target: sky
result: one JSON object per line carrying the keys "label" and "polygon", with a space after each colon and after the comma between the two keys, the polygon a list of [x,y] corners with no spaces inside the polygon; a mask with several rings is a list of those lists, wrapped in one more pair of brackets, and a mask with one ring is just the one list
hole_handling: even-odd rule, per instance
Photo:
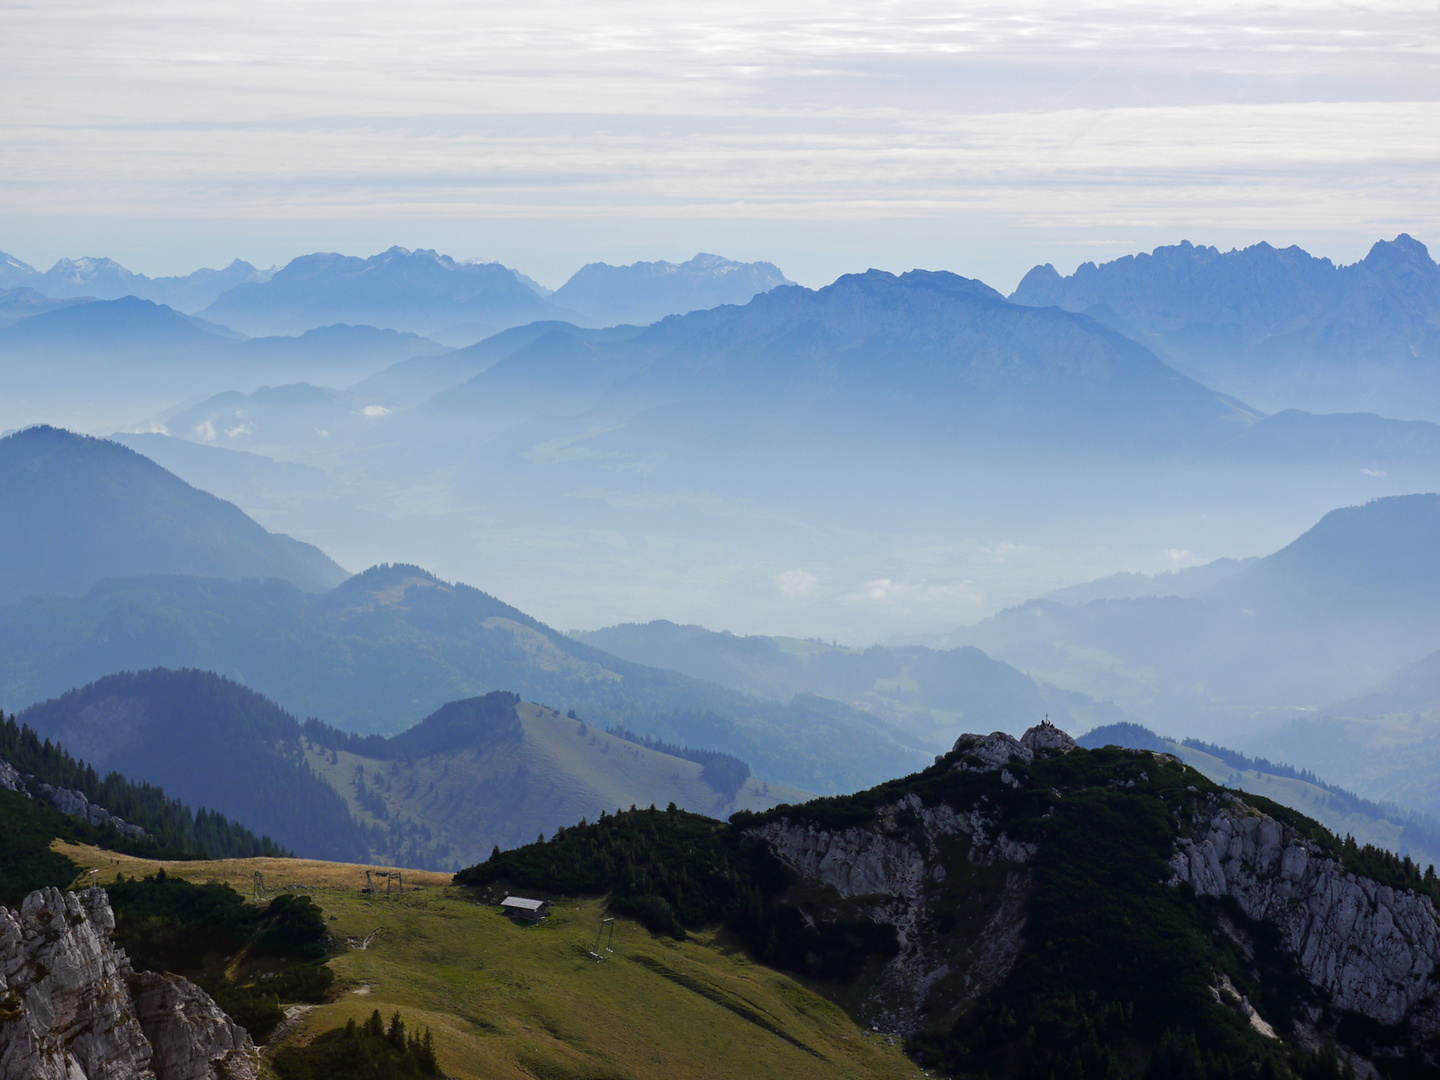
{"label": "sky", "polygon": [[1227,248],[1265,240],[1350,262],[1401,230],[1440,244],[1440,13],[1429,3],[970,3],[737,0],[721,3],[304,0],[184,3],[172,0],[0,2],[0,248],[44,270],[59,256],[106,255],[152,277],[245,258],[264,267],[316,249],[367,255],[395,244],[505,262],[555,287],[586,261],[683,260],[698,251],[774,262],[794,280],[816,287],[854,269],[949,269],[1009,290],[1034,263],[1074,266],[1185,239]]}

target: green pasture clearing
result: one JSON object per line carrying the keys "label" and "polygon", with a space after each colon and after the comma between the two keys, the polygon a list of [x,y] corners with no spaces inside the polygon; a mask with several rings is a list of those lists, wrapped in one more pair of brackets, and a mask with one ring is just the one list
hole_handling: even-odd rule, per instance
{"label": "green pasture clearing", "polygon": [[[920,1077],[917,1067],[879,1034],[867,1035],[838,1007],[795,980],[753,962],[719,936],[704,931],[683,942],[654,937],[632,920],[616,919],[613,951],[590,956],[605,912],[601,898],[559,901],[539,924],[514,923],[467,890],[437,883],[438,875],[406,874],[406,891],[387,898],[359,892],[364,868],[294,860],[227,860],[215,863],[168,863],[166,872],[195,881],[225,880],[244,891],[261,861],[268,881],[310,882],[336,944],[330,963],[337,976],[335,999],[308,1012],[284,1038],[303,1039],[379,1009],[384,1018],[399,1010],[411,1032],[431,1028],[442,1070],[456,1079],[671,1080],[733,1077],[737,1080]],[[63,853],[83,865],[89,880],[145,870],[148,864],[68,844]]]}

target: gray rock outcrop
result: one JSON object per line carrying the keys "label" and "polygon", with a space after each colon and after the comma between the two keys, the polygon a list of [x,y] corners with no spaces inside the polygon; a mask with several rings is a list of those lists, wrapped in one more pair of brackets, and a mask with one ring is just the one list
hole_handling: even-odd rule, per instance
{"label": "gray rock outcrop", "polygon": [[1013,757],[1023,764],[1029,764],[1034,758],[1034,752],[1019,740],[1003,732],[995,732],[985,736],[968,734],[960,736],[954,745],[952,752],[962,755],[953,767],[965,771],[988,772],[1000,769],[1010,763]]}
{"label": "gray rock outcrop", "polygon": [[148,835],[141,827],[128,823],[97,804],[91,803],[84,794],[73,789],[58,788],[42,782],[38,786],[42,795],[57,809],[69,816],[81,819],[97,827],[112,827],[125,836],[135,839],[143,839]]}
{"label": "gray rock outcrop", "polygon": [[959,736],[951,751],[961,756],[953,767],[964,771],[989,772],[1002,769],[1016,759],[1019,764],[1028,765],[1038,756],[1050,753],[1068,753],[1078,745],[1070,735],[1047,721],[1030,728],[1018,739],[1004,732],[997,731],[985,736],[970,734]]}
{"label": "gray rock outcrop", "polygon": [[177,977],[134,972],[125,954],[108,940],[115,922],[104,890],[94,887],[76,895],[49,888],[30,894],[16,911],[0,907],[0,1078],[16,1080],[256,1080],[260,1059],[250,1039],[202,990]]}
{"label": "gray rock outcrop", "polygon": [[131,981],[136,1015],[151,1045],[157,1080],[254,1080],[256,1051],[247,1033],[220,1010],[203,990],[177,975],[142,972]]}
{"label": "gray rock outcrop", "polygon": [[1202,803],[1191,838],[1183,840],[1171,861],[1173,886],[1186,881],[1201,895],[1232,897],[1249,918],[1272,922],[1305,977],[1328,993],[1336,1006],[1391,1025],[1411,1020],[1429,1029],[1438,1019],[1411,1014],[1436,988],[1435,970],[1440,961],[1440,922],[1431,898],[1346,872],[1341,861],[1276,820],[1249,807],[1233,796],[1208,796]]}
{"label": "gray rock outcrop", "polygon": [[5,790],[24,793],[26,792],[22,777],[18,770],[7,761],[0,759],[0,790]]}
{"label": "gray rock outcrop", "polygon": [[[878,810],[875,821],[838,830],[810,823],[774,819],[749,833],[766,842],[773,853],[808,883],[833,890],[842,900],[857,901],[868,918],[894,928],[899,949],[865,997],[860,1012],[891,1030],[907,1035],[918,1028],[930,989],[942,980],[958,981],[968,1002],[1004,979],[1020,953],[1030,891],[1030,876],[1026,865],[1036,854],[1036,847],[1007,837],[982,807],[960,811],[944,803],[926,807],[913,792]],[[975,935],[961,950],[935,948],[937,916],[943,914],[942,886],[946,879],[944,849],[957,843],[965,845],[971,865],[994,868],[1000,886]]]}
{"label": "gray rock outcrop", "polygon": [[1028,729],[1021,738],[1021,744],[1036,755],[1047,752],[1067,753],[1076,748],[1077,743],[1069,734],[1047,721]]}
{"label": "gray rock outcrop", "polygon": [[[36,786],[44,799],[61,812],[99,827],[111,826],[125,836],[135,839],[144,839],[149,835],[139,826],[128,823],[99,805],[90,802],[84,794],[73,789],[58,788],[49,784],[41,783]],[[0,789],[17,792],[32,798],[26,780],[35,780],[32,775],[22,773],[7,761],[0,759]]]}

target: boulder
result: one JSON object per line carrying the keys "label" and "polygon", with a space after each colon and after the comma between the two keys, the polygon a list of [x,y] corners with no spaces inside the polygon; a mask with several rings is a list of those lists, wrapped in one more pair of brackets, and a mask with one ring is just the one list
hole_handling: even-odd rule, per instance
{"label": "boulder", "polygon": [[1077,747],[1076,741],[1064,731],[1046,721],[1027,730],[1021,738],[1020,743],[1037,755],[1047,752],[1060,753],[1068,753]]}
{"label": "boulder", "polygon": [[954,768],[975,772],[991,772],[1001,769],[1016,758],[1023,764],[1029,764],[1034,758],[1033,751],[1005,732],[995,732],[985,736],[966,734],[957,739],[952,752],[962,755]]}

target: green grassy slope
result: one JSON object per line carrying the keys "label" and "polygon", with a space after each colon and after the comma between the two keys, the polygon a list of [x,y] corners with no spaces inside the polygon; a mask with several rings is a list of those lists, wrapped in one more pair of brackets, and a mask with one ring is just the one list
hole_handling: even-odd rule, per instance
{"label": "green grassy slope", "polygon": [[[166,864],[167,873],[198,882],[220,880],[248,894],[252,867],[262,868],[268,882],[310,884],[338,947],[329,964],[337,975],[334,1000],[308,1013],[286,1038],[301,1039],[379,1010],[386,1019],[398,1009],[411,1029],[432,1029],[442,1070],[455,1080],[769,1080],[897,1080],[921,1075],[896,1044],[861,1031],[843,1011],[795,980],[755,963],[715,934],[700,934],[685,942],[653,937],[631,920],[617,918],[613,951],[599,963],[589,956],[603,910],[596,899],[567,901],[540,925],[516,925],[462,889],[443,887],[432,874],[407,878],[407,892],[387,899],[360,894],[360,868],[295,860],[237,860],[218,863]],[[65,853],[85,867],[115,873],[110,853],[68,846]],[[128,877],[154,872],[156,865],[120,856],[120,868]]]}
{"label": "green grassy slope", "polygon": [[[414,864],[421,835],[437,854],[426,864],[458,867],[486,858],[494,845],[508,848],[533,841],[538,834],[632,804],[665,806],[673,801],[680,807],[722,819],[739,809],[763,810],[783,802],[805,802],[809,793],[751,779],[731,798],[713,789],[701,778],[702,765],[630,743],[542,706],[522,703],[516,709],[520,722],[518,734],[480,747],[472,746],[412,760],[382,760],[341,750],[332,751],[306,740],[306,759],[313,771],[343,796],[357,820],[377,825],[393,838],[391,850],[376,853],[378,857]],[[407,837],[415,839],[416,847],[406,849]]]}

